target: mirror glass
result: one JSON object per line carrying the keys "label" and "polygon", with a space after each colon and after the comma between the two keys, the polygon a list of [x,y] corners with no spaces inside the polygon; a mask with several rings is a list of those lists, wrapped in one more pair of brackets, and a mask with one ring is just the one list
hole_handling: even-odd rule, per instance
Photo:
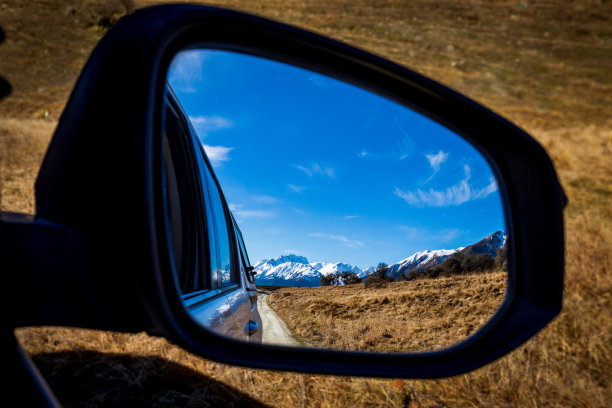
{"label": "mirror glass", "polygon": [[365,351],[404,352],[436,350],[457,344],[483,326],[502,304],[506,286],[506,236],[502,202],[494,174],[484,157],[460,136],[415,111],[353,85],[311,71],[259,57],[224,50],[192,49],[177,53],[168,70],[165,146],[169,236],[174,259],[176,282],[188,313],[206,328],[244,341],[293,346]]}

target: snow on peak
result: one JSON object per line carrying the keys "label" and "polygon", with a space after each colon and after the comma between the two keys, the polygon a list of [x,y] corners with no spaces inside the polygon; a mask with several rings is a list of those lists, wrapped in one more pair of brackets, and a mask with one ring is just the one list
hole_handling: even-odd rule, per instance
{"label": "snow on peak", "polygon": [[448,249],[428,250],[417,252],[409,257],[397,263],[406,265],[411,264],[422,264],[430,261],[435,257],[447,257],[465,248],[460,246],[459,248],[447,250]]}
{"label": "snow on peak", "polygon": [[287,255],[283,255],[269,260],[265,260],[261,263],[266,263],[274,266],[286,263],[308,264],[308,260],[305,257],[293,254],[289,254]]}
{"label": "snow on peak", "polygon": [[[377,269],[374,265],[362,271],[359,267],[340,262],[333,263],[329,262],[313,262],[309,263],[306,257],[293,254],[289,254],[270,259],[259,260],[253,267],[257,273],[255,280],[258,285],[283,286],[320,286],[320,276],[340,272],[350,271],[363,278]],[[454,249],[441,249],[420,251],[388,267],[390,276],[397,278],[409,273],[433,266],[442,262],[452,255],[467,248],[461,247]],[[508,235],[502,231],[497,231],[468,248],[482,247],[482,251],[490,252],[494,257],[498,249],[505,244]]]}
{"label": "snow on peak", "polygon": [[310,265],[323,275],[327,275],[339,272],[349,271],[357,274],[361,274],[361,270],[358,266],[353,266],[340,262],[336,263],[320,262],[315,263],[311,263]]}
{"label": "snow on peak", "polygon": [[257,273],[255,277],[255,282],[260,285],[281,286],[320,286],[320,276],[339,272],[350,271],[358,274],[362,271],[357,267],[342,263],[317,262],[309,263],[305,257],[294,255],[284,255],[273,259],[260,261],[255,264],[254,268]]}

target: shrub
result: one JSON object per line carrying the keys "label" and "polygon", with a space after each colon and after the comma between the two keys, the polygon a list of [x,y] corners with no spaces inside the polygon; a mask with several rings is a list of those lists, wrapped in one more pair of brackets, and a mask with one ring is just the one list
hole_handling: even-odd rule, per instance
{"label": "shrub", "polygon": [[355,273],[351,271],[345,271],[340,274],[340,276],[342,283],[346,285],[351,284],[356,284],[361,282],[361,278]]}
{"label": "shrub", "polygon": [[506,271],[507,269],[507,262],[506,249],[504,248],[499,248],[495,259],[495,268],[501,271]]}
{"label": "shrub", "polygon": [[326,286],[337,285],[338,283],[338,276],[335,274],[331,274],[327,275],[321,275],[319,278],[321,285],[322,286]]}
{"label": "shrub", "polygon": [[338,272],[327,275],[320,275],[319,279],[321,283],[321,286],[326,286],[346,284],[355,284],[361,282],[361,278],[355,273],[351,271],[345,271],[341,272]]}
{"label": "shrub", "polygon": [[383,262],[380,262],[374,272],[368,275],[364,280],[366,287],[381,287],[386,285],[386,283],[395,280],[391,277],[387,276],[389,268],[387,264]]}

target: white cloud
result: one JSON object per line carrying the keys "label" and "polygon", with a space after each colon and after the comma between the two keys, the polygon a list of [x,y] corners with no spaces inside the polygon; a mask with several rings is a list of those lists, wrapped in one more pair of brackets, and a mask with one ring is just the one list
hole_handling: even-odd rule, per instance
{"label": "white cloud", "polygon": [[292,209],[295,213],[300,215],[303,216],[308,216],[309,214],[309,213],[301,209],[293,207]]}
{"label": "white cloud", "polygon": [[341,218],[345,220],[358,218],[361,216],[355,215],[350,215],[346,216],[344,216]]}
{"label": "white cloud", "polygon": [[403,160],[411,156],[415,149],[415,142],[406,131],[400,123],[397,118],[394,122],[402,134],[403,136],[399,142],[398,148],[399,156],[399,160]]}
{"label": "white cloud", "polygon": [[436,154],[425,155],[430,164],[430,165],[434,171],[434,175],[439,171],[441,164],[445,162],[448,157],[448,153],[446,153],[441,150]]}
{"label": "white cloud", "polygon": [[199,50],[192,50],[188,51],[183,51],[177,54],[172,61],[168,73],[168,81],[175,91],[180,91],[186,93],[192,93],[197,92],[196,84],[202,81],[203,69],[204,62],[207,57],[206,53]]}
{"label": "white cloud", "polygon": [[252,210],[244,209],[244,206],[237,204],[231,203],[228,205],[230,210],[238,218],[270,218],[274,216],[274,212],[263,210]]}
{"label": "white cloud", "polygon": [[260,210],[239,210],[234,213],[238,216],[245,218],[270,218],[274,216],[274,213],[270,211]]}
{"label": "white cloud", "polygon": [[274,204],[280,202],[280,200],[274,197],[267,195],[263,194],[265,195],[250,195],[249,198],[255,202],[265,204]]}
{"label": "white cloud", "polygon": [[370,153],[365,149],[363,149],[357,156],[361,158],[364,157],[368,156]]}
{"label": "white cloud", "polygon": [[405,192],[397,187],[395,187],[394,194],[403,199],[409,204],[418,207],[439,207],[459,205],[469,201],[486,197],[497,190],[497,185],[493,177],[490,181],[490,184],[481,189],[474,189],[470,186],[469,181],[471,174],[471,170],[469,166],[464,165],[465,178],[455,185],[448,187],[443,191],[435,190],[431,188],[427,191],[419,189],[412,191]]}
{"label": "white cloud", "polygon": [[488,185],[484,188],[478,191],[475,195],[475,199],[488,196],[489,195],[498,190],[498,186],[494,177],[492,175],[489,180],[489,185]]}
{"label": "white cloud", "polygon": [[363,246],[363,242],[362,242],[355,240],[350,240],[344,236],[336,235],[322,233],[318,232],[320,233],[313,233],[309,234],[311,237],[327,239],[339,241],[340,242],[344,245],[348,247],[352,247]]}
{"label": "white cloud", "polygon": [[216,146],[212,146],[204,144],[203,145],[206,153],[213,166],[218,165],[223,162],[230,160],[229,156],[229,152],[234,149],[232,147]]}
{"label": "white cloud", "polygon": [[300,165],[296,165],[295,167],[303,172],[310,177],[313,175],[311,170],[310,169]]}
{"label": "white cloud", "polygon": [[302,193],[306,188],[307,187],[301,186],[299,186],[291,184],[287,184],[287,187],[292,191],[296,193]]}
{"label": "white cloud", "polygon": [[306,174],[308,177],[312,177],[315,175],[323,175],[331,178],[335,178],[335,172],[333,168],[323,166],[318,163],[313,163],[309,166],[295,165],[294,167]]}
{"label": "white cloud", "polygon": [[286,254],[292,254],[302,256],[306,256],[307,254],[305,252],[293,249],[285,249],[283,252]]}
{"label": "white cloud", "polygon": [[233,126],[233,122],[226,118],[219,116],[190,116],[189,118],[197,133],[202,139],[207,136],[209,132],[229,128]]}
{"label": "white cloud", "polygon": [[334,87],[335,83],[330,78],[320,75],[315,74],[307,78],[307,80],[317,87],[323,89],[329,89]]}

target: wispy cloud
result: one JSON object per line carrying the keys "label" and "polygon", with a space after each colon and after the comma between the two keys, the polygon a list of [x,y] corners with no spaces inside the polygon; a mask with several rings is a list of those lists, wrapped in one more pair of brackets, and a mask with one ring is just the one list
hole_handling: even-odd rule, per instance
{"label": "wispy cloud", "polygon": [[192,93],[197,92],[197,84],[202,81],[203,69],[204,62],[207,57],[206,53],[198,50],[194,50],[192,51],[182,51],[175,56],[170,66],[168,74],[168,80],[171,85],[176,91],[180,91],[186,93]]}
{"label": "wispy cloud", "polygon": [[296,193],[300,194],[307,188],[304,186],[299,186],[291,184],[287,184],[287,187],[292,191]]}
{"label": "wispy cloud", "polygon": [[446,153],[441,150],[436,154],[429,154],[425,155],[430,164],[430,165],[434,171],[434,174],[438,172],[440,169],[441,164],[445,162],[448,157],[448,153]]}
{"label": "wispy cloud", "polygon": [[364,149],[360,152],[359,152],[357,156],[361,158],[368,156],[370,153],[365,149]]}
{"label": "wispy cloud", "polygon": [[293,207],[295,208],[292,208],[292,211],[302,216],[306,216],[310,214],[309,213],[301,209],[297,208]]}
{"label": "wispy cloud", "polygon": [[399,154],[399,160],[403,160],[411,156],[414,151],[415,147],[415,142],[406,131],[396,118],[395,124],[402,134],[404,136],[400,140],[398,148]]}
{"label": "wispy cloud", "polygon": [[314,85],[319,88],[324,89],[329,89],[334,87],[335,86],[335,82],[329,78],[326,77],[321,75],[313,75],[309,77],[308,76],[307,80]]}
{"label": "wispy cloud", "polygon": [[399,228],[405,233],[408,240],[418,240],[422,242],[432,241],[437,242],[444,243],[452,241],[460,237],[466,233],[458,229],[444,229],[437,231],[430,231],[426,229],[408,226],[400,225]]}
{"label": "wispy cloud", "polygon": [[293,249],[285,249],[283,252],[283,253],[288,254],[292,254],[302,256],[306,256],[307,254],[305,252]]}
{"label": "wispy cloud", "polygon": [[229,128],[233,126],[233,122],[226,118],[219,116],[190,116],[189,118],[197,133],[202,139],[207,136],[209,132]]}
{"label": "wispy cloud", "polygon": [[394,194],[406,201],[409,204],[418,207],[439,207],[459,205],[472,200],[483,198],[497,191],[497,184],[493,177],[489,180],[490,184],[481,189],[475,189],[470,186],[469,182],[471,175],[471,168],[466,164],[464,168],[465,178],[455,185],[448,187],[442,191],[431,188],[427,191],[419,189],[406,192],[395,186]]}
{"label": "wispy cloud", "polygon": [[215,166],[220,164],[223,162],[230,160],[229,155],[230,151],[233,150],[233,147],[216,146],[212,146],[203,144],[206,154],[211,162],[212,165]]}
{"label": "wispy cloud", "polygon": [[239,210],[235,213],[239,216],[245,218],[270,218],[274,216],[274,213],[270,211],[260,210]]}
{"label": "wispy cloud", "polygon": [[263,204],[273,204],[278,203],[281,201],[280,200],[274,197],[267,195],[263,194],[265,195],[250,195],[249,198],[255,202]]}
{"label": "wispy cloud", "polygon": [[300,165],[295,165],[295,167],[303,172],[310,177],[312,177],[313,174],[311,169],[305,167]]}
{"label": "wispy cloud", "polygon": [[311,237],[320,238],[338,241],[344,245],[351,248],[361,246],[363,246],[363,242],[355,240],[351,240],[345,237],[346,236],[335,235],[323,233],[317,232],[319,233],[313,233],[309,234]]}
{"label": "wispy cloud", "polygon": [[233,214],[238,218],[269,218],[274,217],[274,213],[270,211],[262,210],[254,210],[244,209],[245,206],[231,203],[230,202],[229,207]]}
{"label": "wispy cloud", "polygon": [[494,177],[490,177],[489,182],[489,183],[485,188],[478,190],[474,196],[475,199],[482,198],[487,196],[498,190],[498,186],[496,181]]}
{"label": "wispy cloud", "polygon": [[316,175],[323,175],[331,178],[335,178],[335,173],[333,168],[320,165],[319,163],[312,163],[310,166],[296,165],[294,167],[299,170],[306,174],[308,177],[312,177]]}
{"label": "wispy cloud", "polygon": [[361,216],[355,215],[346,215],[348,216],[344,216],[341,218],[345,220],[358,218]]}

